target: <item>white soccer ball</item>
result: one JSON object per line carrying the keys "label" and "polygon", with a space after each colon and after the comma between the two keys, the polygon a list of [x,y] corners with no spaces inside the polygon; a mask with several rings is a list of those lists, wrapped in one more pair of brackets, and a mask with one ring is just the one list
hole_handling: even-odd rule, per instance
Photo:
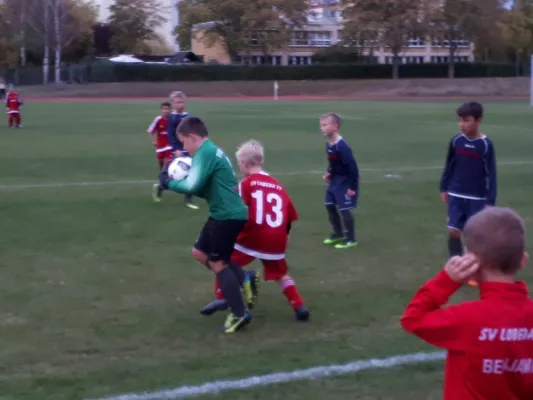
{"label": "white soccer ball", "polygon": [[192,164],[192,157],[183,156],[182,157],[178,157],[171,162],[168,169],[168,173],[170,177],[174,180],[181,180],[187,177]]}

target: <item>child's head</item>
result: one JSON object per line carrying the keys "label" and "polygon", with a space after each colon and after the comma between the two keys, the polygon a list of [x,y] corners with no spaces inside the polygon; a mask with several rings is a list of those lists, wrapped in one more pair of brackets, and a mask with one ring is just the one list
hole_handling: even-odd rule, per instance
{"label": "child's head", "polygon": [[241,172],[244,176],[248,176],[253,173],[257,173],[262,169],[264,162],[264,148],[260,142],[254,140],[250,140],[245,142],[238,147],[236,154],[237,161]]}
{"label": "child's head", "polygon": [[325,114],[320,117],[320,124],[321,130],[324,136],[330,137],[339,132],[342,121],[342,119],[338,113],[330,112]]}
{"label": "child's head", "polygon": [[171,106],[170,102],[163,102],[160,107],[162,117],[166,118],[170,115],[171,111]]}
{"label": "child's head", "polygon": [[183,92],[179,91],[175,91],[171,93],[169,97],[171,102],[172,110],[173,110],[180,113],[184,111],[185,107],[186,96]]}
{"label": "child's head", "polygon": [[464,230],[465,245],[470,253],[474,254],[478,259],[480,264],[477,279],[483,281],[499,280],[513,278],[520,269],[524,267],[528,259],[528,255],[525,251],[526,234],[524,221],[518,214],[509,208],[497,207],[488,207],[469,219]]}
{"label": "child's head", "polygon": [[480,103],[474,102],[467,102],[457,109],[457,114],[459,121],[459,127],[461,132],[468,136],[474,136],[478,134],[479,126],[482,121],[484,112],[483,107]]}
{"label": "child's head", "polygon": [[192,116],[188,116],[181,121],[177,128],[177,137],[183,144],[185,150],[192,155],[196,153],[198,149],[208,137],[208,131],[206,126],[200,118]]}

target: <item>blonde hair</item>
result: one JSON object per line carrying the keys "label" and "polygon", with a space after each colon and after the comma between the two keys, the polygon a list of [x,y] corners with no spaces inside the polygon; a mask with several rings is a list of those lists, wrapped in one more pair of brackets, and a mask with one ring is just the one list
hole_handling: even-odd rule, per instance
{"label": "blonde hair", "polygon": [[186,99],[186,95],[181,91],[173,91],[170,95],[169,97],[171,100],[177,98],[185,100]]}
{"label": "blonde hair", "polygon": [[264,149],[263,145],[259,142],[255,140],[250,140],[243,143],[239,146],[237,150],[236,155],[237,160],[241,161],[245,161],[251,166],[262,166],[264,162]]}
{"label": "blonde hair", "polygon": [[340,128],[340,127],[342,123],[342,117],[337,113],[333,112],[329,112],[325,114],[323,114],[320,118],[320,120],[322,120],[330,118],[333,122],[335,124]]}

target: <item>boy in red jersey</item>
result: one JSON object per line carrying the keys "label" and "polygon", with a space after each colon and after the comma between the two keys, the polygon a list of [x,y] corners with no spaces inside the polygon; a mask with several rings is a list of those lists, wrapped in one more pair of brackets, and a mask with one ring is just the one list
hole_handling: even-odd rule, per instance
{"label": "boy in red jersey", "polygon": [[[251,140],[242,144],[238,149],[236,155],[240,170],[245,178],[239,183],[239,192],[248,209],[249,218],[237,239],[232,256],[232,262],[243,268],[256,259],[260,259],[264,267],[264,281],[276,281],[294,311],[296,319],[300,321],[307,321],[309,317],[309,312],[295,285],[293,279],[287,274],[288,268],[285,256],[289,233],[293,222],[299,218],[291,199],[282,185],[274,178],[263,171],[264,155],[264,148],[258,141]],[[201,313],[207,315],[228,308],[216,281],[215,288],[217,299],[202,309]],[[248,273],[246,278],[254,279],[254,275]]]}
{"label": "boy in red jersey", "polygon": [[6,108],[8,119],[8,124],[9,128],[22,128],[21,119],[21,112],[20,108],[23,104],[18,93],[14,91],[14,88],[11,84],[8,88],[8,92],[5,99]]}
{"label": "boy in red jersey", "polygon": [[148,128],[147,132],[152,136],[152,144],[155,149],[160,170],[166,161],[172,159],[172,146],[171,146],[168,138],[167,129],[168,119],[171,112],[171,106],[169,102],[163,102],[160,107],[160,115],[155,118]]}
{"label": "boy in red jersey", "polygon": [[[432,344],[448,350],[445,373],[444,400],[520,400],[533,399],[533,301],[529,298],[526,284],[515,280],[516,273],[525,266],[529,256],[525,252],[525,228],[523,219],[510,209],[498,207],[488,207],[473,216],[467,221],[464,231],[464,240],[469,252],[464,257],[457,256],[450,259],[443,270],[433,279],[422,286],[408,306],[401,320],[403,328]],[[442,308],[453,294],[471,278],[479,282],[481,300],[462,303]]]}

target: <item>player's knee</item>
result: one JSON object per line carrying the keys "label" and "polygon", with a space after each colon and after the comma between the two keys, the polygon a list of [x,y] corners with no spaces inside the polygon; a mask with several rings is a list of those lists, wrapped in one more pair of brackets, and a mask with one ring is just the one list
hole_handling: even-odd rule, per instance
{"label": "player's knee", "polygon": [[207,255],[201,251],[195,248],[193,248],[192,251],[192,253],[195,259],[202,264],[204,264],[205,265],[207,263],[208,259]]}
{"label": "player's knee", "polygon": [[227,267],[227,264],[222,261],[208,261],[209,268],[213,271],[214,274],[218,274],[219,273]]}
{"label": "player's knee", "polygon": [[448,233],[450,238],[453,239],[460,239],[461,237],[461,231],[457,229],[453,228],[448,228]]}

